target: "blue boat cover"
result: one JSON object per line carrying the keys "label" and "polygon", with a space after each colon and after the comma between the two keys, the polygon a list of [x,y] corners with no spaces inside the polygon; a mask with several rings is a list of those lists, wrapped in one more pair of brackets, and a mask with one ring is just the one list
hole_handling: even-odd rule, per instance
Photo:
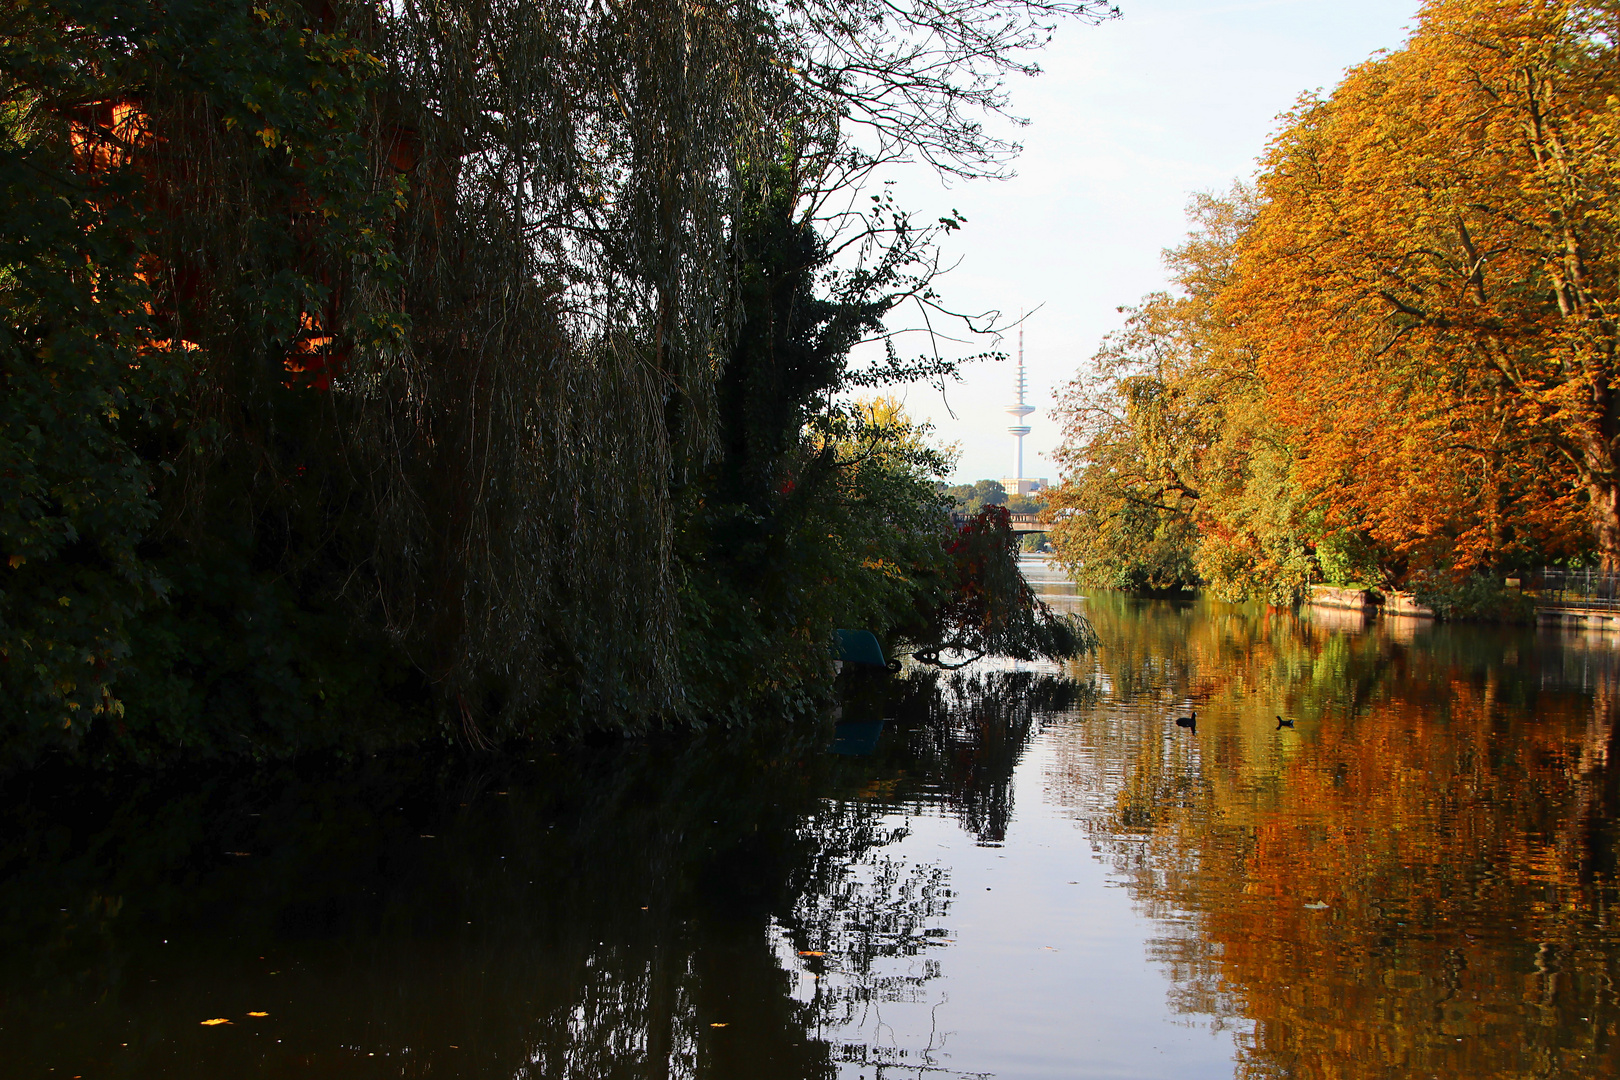
{"label": "blue boat cover", "polygon": [[839,639],[840,651],[839,659],[846,663],[866,664],[881,667],[887,667],[880,643],[872,632],[865,630],[852,630],[840,629],[836,631]]}

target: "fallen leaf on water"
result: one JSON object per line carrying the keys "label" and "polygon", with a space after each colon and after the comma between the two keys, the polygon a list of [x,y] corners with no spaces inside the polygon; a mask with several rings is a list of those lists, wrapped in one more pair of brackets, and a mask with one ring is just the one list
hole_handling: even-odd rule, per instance
{"label": "fallen leaf on water", "polygon": [[709,1026],[716,1028],[727,1027],[729,1023],[719,1022],[717,1023],[711,1023]]}
{"label": "fallen leaf on water", "polygon": [[1304,904],[1303,907],[1308,910],[1325,910],[1330,906],[1326,903],[1318,902]]}
{"label": "fallen leaf on water", "polygon": [[214,1018],[205,1020],[199,1023],[203,1026],[213,1026],[231,1024],[230,1020],[226,1018]]}
{"label": "fallen leaf on water", "polygon": [[260,1018],[270,1015],[266,1012],[260,1011],[251,1011],[246,1014],[250,1017]]}
{"label": "fallen leaf on water", "polygon": [[822,951],[800,951],[797,955],[808,957],[822,957],[826,955],[826,953]]}

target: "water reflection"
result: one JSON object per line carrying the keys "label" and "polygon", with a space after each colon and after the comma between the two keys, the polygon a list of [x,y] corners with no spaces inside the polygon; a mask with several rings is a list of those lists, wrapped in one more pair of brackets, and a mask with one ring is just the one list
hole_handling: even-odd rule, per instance
{"label": "water reflection", "polygon": [[[1329,619],[1208,606],[1174,608],[1116,599],[1095,605],[1092,616],[1110,647],[1101,662],[1119,708],[1070,729],[1048,779],[1050,790],[1079,813],[1112,866],[1162,931],[1152,950],[1172,980],[1174,1007],[1240,1030],[1237,1076],[1619,1076],[1614,822],[1620,794],[1610,760],[1615,749],[1616,667],[1609,642],[1427,624],[1350,633]],[[1185,700],[1199,706],[1199,734],[1192,740],[1152,715]],[[1298,718],[1296,731],[1275,727],[1277,713]]]}
{"label": "water reflection", "polygon": [[913,806],[932,801],[942,803],[981,844],[994,845],[1003,842],[1013,813],[1013,777],[1015,768],[1042,721],[1095,704],[1099,694],[1095,679],[1016,669],[935,680],[919,678],[897,685],[895,707],[906,721],[901,734],[891,746],[888,764],[894,774],[913,778],[886,793],[890,801],[903,804],[906,796]]}
{"label": "water reflection", "polygon": [[[121,783],[59,773],[8,786],[0,800],[0,1060],[4,1076],[806,1077],[1144,1077],[1601,1076],[1618,1074],[1616,816],[1620,803],[1620,651],[1608,639],[1415,623],[1401,626],[1221,605],[1084,597],[1049,574],[1036,582],[1058,604],[1084,605],[1106,648],[1067,670],[991,670],[850,685],[842,719],[882,725],[858,757],[829,753],[837,719],[588,750],[483,768],[434,756]],[[1171,721],[1196,708],[1196,734]]]}
{"label": "water reflection", "polygon": [[650,746],[487,774],[462,775],[395,761],[305,776],[295,770],[175,784],[135,794],[87,786],[70,799],[38,799],[11,808],[5,866],[6,953],[0,1057],[20,1074],[189,1076],[322,1075],[589,1077],[724,1075],[826,1076],[829,1058],[765,943],[771,915],[792,905],[802,868],[835,863],[886,839],[856,802],[824,815],[815,834],[797,828],[825,781],[782,745]]}
{"label": "water reflection", "polygon": [[156,780],[133,789],[79,775],[35,776],[32,791],[8,791],[0,852],[0,1059],[19,1074],[193,1076],[311,1074],[559,1077],[828,1076],[865,1053],[837,1033],[873,1002],[915,1002],[935,976],[952,897],[949,867],[884,854],[909,832],[894,802],[950,805],[989,839],[1006,826],[1011,766],[1037,705],[1074,697],[1027,673],[901,683],[881,753],[854,760],[827,755],[831,722],[773,734],[621,747],[470,772],[453,761],[398,760]]}

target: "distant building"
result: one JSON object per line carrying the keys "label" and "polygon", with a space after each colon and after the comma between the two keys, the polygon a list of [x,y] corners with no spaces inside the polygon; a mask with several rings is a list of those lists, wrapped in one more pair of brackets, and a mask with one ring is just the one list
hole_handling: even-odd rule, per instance
{"label": "distant building", "polygon": [[1050,486],[1047,478],[1004,478],[1000,481],[1009,497],[1016,495],[1032,495]]}

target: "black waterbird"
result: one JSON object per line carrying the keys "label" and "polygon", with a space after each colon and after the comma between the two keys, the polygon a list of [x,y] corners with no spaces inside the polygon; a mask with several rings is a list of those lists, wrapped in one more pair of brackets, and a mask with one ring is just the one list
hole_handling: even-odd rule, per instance
{"label": "black waterbird", "polygon": [[1187,728],[1196,734],[1196,710],[1191,715],[1175,718],[1175,724],[1180,727]]}
{"label": "black waterbird", "polygon": [[1277,721],[1277,731],[1285,728],[1292,729],[1296,726],[1293,719],[1284,720],[1280,715],[1276,717]]}

